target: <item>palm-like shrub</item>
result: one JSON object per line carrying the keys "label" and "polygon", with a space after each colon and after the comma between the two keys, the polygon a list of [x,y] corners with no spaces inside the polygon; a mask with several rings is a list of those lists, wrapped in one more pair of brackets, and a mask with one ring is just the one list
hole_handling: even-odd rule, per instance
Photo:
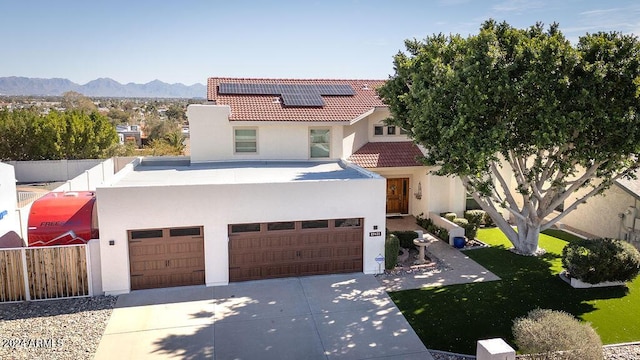
{"label": "palm-like shrub", "polygon": [[563,249],[562,258],[562,264],[570,276],[578,279],[586,283],[593,284],[604,282],[614,282],[618,281],[625,282],[633,280],[640,272],[640,254],[637,249],[630,244],[626,242],[619,240],[607,238],[599,239],[583,239],[570,243]]}

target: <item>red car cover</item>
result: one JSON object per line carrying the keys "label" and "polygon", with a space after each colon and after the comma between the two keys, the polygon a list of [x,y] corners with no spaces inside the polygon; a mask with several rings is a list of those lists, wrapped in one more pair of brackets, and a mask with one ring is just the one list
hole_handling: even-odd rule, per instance
{"label": "red car cover", "polygon": [[95,203],[95,193],[87,191],[79,192],[52,192],[35,201],[32,205],[28,221],[28,246],[42,246],[59,245],[82,244],[86,243],[91,239],[97,239],[99,236]]}

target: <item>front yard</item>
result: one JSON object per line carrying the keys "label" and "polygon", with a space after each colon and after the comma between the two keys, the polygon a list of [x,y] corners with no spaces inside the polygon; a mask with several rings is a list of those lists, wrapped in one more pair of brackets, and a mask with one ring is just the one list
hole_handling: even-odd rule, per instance
{"label": "front yard", "polygon": [[640,341],[640,311],[636,310],[640,302],[640,277],[628,284],[628,288],[621,287],[590,289],[573,289],[557,276],[561,271],[561,253],[564,246],[576,237],[560,231],[546,231],[540,238],[540,246],[547,250],[547,254],[538,258],[515,255],[507,250],[510,246],[500,229],[480,229],[477,237],[492,247],[464,252],[471,258],[502,278],[502,281],[458,285],[394,292],[389,294],[428,349],[442,350],[466,354],[475,354],[477,340],[496,337],[504,338],[513,346],[511,328],[513,320],[526,314],[535,307],[566,311],[585,321],[591,322],[605,344]]}

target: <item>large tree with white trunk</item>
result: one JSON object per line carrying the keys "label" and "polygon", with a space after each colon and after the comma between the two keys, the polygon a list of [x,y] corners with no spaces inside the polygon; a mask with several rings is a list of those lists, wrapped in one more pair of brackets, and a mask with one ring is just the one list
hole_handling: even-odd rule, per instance
{"label": "large tree with white trunk", "polygon": [[[439,175],[458,176],[476,201],[493,219],[521,254],[534,254],[538,249],[539,232],[550,227],[590,197],[602,193],[618,178],[631,175],[638,166],[640,147],[640,48],[637,37],[615,33],[586,34],[574,45],[563,36],[556,24],[546,28],[540,24],[524,29],[516,29],[505,23],[499,23],[489,20],[482,25],[478,34],[465,37],[457,35],[433,35],[422,41],[406,40],[406,52],[399,52],[394,58],[395,74],[378,91],[385,104],[389,106],[392,116],[388,121],[407,130],[414,141],[428,149],[423,163],[437,167]],[[505,211],[516,225],[515,229],[499,214]],[[565,206],[561,212],[554,212],[561,205]]]}

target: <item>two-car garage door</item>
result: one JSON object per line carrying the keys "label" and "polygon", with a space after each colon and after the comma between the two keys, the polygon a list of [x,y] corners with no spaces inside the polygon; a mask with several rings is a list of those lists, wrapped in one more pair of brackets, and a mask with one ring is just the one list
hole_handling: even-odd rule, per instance
{"label": "two-car garage door", "polygon": [[229,281],[239,281],[283,277],[353,272],[361,272],[363,267],[363,237],[362,218],[340,219],[239,224],[229,225]]}
{"label": "two-car garage door", "polygon": [[[361,272],[363,268],[363,232],[362,219],[358,218],[339,219],[235,224],[229,225],[229,281],[238,281],[297,276],[354,272]],[[205,264],[203,227],[185,227],[136,230],[128,231],[131,290],[188,285],[200,285],[205,283]]]}

